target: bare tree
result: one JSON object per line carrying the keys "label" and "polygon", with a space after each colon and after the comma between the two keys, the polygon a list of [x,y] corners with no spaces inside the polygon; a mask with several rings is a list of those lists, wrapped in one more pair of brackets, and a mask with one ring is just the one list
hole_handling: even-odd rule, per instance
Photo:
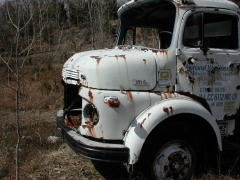
{"label": "bare tree", "polygon": [[[3,57],[0,56],[0,60],[1,60],[8,70],[9,74],[13,76],[15,84],[14,86],[10,86],[9,80],[7,84],[3,83],[1,83],[2,85],[7,86],[7,87],[15,92],[15,111],[16,133],[17,139],[15,151],[16,159],[15,163],[16,169],[16,179],[19,179],[19,151],[20,139],[19,118],[19,103],[20,87],[21,83],[20,81],[22,78],[22,73],[24,68],[24,64],[28,56],[34,41],[32,38],[32,40],[28,45],[23,49],[19,44],[21,33],[22,32],[26,31],[27,26],[30,22],[32,18],[32,13],[28,15],[28,19],[26,20],[23,19],[24,13],[26,9],[23,9],[22,2],[24,1],[17,0],[16,1],[6,2],[7,18],[8,22],[13,28],[15,32],[14,36],[12,39],[12,46],[10,55],[7,59],[7,60]],[[10,11],[9,6],[11,5],[15,11]],[[11,63],[15,64],[15,66],[11,66]],[[24,54],[26,55],[22,57],[23,53]],[[21,61],[20,59],[21,56]]]}

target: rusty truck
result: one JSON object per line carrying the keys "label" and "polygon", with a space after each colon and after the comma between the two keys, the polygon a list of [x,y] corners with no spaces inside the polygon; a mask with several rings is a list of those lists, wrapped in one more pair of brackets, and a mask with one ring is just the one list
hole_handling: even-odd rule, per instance
{"label": "rusty truck", "polygon": [[190,179],[196,170],[204,169],[212,157],[219,158],[226,150],[239,148],[240,126],[239,112],[240,98],[240,50],[239,46],[240,34],[240,11],[238,6],[231,1],[225,0],[131,0],[119,8],[120,27],[117,35],[115,47],[111,49],[102,49],[76,53],[64,63],[62,73],[62,83],[64,87],[64,108],[57,113],[57,124],[64,140],[77,154],[90,159],[109,162],[125,162],[132,169],[138,168],[150,179]]}

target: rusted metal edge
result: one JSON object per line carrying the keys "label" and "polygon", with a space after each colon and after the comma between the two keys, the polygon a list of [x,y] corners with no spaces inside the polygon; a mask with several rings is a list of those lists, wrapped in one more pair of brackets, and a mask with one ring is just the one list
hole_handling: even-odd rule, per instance
{"label": "rusted metal edge", "polygon": [[129,148],[125,147],[124,148],[108,147],[109,148],[103,147],[96,147],[87,145],[79,141],[77,141],[71,136],[67,133],[67,130],[65,126],[61,123],[62,119],[63,118],[59,117],[57,119],[57,124],[59,129],[60,129],[63,139],[69,146],[73,151],[79,155],[90,159],[102,161],[111,162],[128,162],[129,152]]}

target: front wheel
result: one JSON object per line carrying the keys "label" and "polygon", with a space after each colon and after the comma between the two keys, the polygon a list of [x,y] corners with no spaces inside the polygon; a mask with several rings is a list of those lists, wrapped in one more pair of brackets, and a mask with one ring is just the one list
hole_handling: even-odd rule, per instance
{"label": "front wheel", "polygon": [[153,157],[151,166],[152,176],[156,179],[176,179],[180,180],[187,179],[191,179],[195,166],[196,161],[195,156],[195,154],[191,146],[186,141],[178,140],[174,140],[165,144],[158,149]]}
{"label": "front wheel", "polygon": [[160,124],[152,131],[146,140],[142,149],[138,163],[136,165],[136,170],[142,172],[147,179],[166,180],[164,179],[179,180],[186,180],[191,179],[193,173],[199,174],[205,166],[207,161],[207,157],[206,146],[204,139],[201,133],[195,127],[188,123],[184,122],[177,122],[169,120],[164,123]]}

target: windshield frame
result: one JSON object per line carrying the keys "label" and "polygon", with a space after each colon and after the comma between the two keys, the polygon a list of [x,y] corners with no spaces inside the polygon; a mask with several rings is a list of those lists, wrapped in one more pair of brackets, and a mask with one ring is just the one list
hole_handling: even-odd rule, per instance
{"label": "windshield frame", "polygon": [[156,49],[168,49],[171,47],[174,35],[174,30],[176,25],[176,21],[177,11],[175,3],[174,3],[170,1],[161,0],[163,1],[154,2],[150,2],[136,6],[130,8],[123,13],[122,13],[120,18],[121,22],[121,26],[120,26],[115,46],[142,46],[140,45],[136,45],[136,41],[133,37],[132,44],[124,44],[124,39],[126,35],[127,30],[130,29],[135,29],[136,27],[145,28],[151,28],[158,29],[159,31],[159,41],[161,41],[160,36],[162,31],[163,32],[170,32],[171,34],[170,45],[166,48],[160,47],[160,44],[157,48],[155,47],[147,47],[145,48]]}

